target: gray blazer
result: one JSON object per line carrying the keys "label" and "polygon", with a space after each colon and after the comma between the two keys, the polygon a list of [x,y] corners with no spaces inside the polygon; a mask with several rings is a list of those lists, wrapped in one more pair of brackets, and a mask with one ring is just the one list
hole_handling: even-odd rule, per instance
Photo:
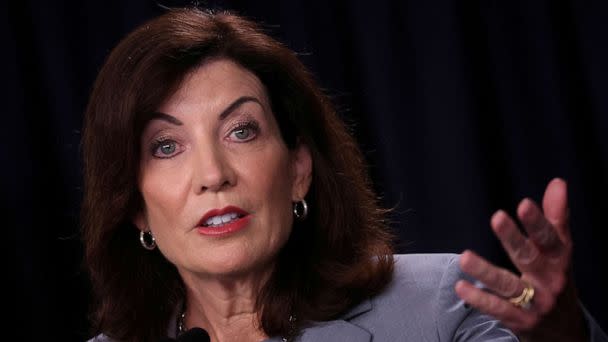
{"label": "gray blazer", "polygon": [[[482,314],[464,304],[455,294],[454,285],[458,279],[467,278],[458,267],[458,254],[409,254],[395,256],[395,269],[393,281],[382,293],[361,303],[338,319],[324,322],[319,322],[303,330],[301,335],[296,338],[296,342],[372,342],[416,341],[518,341],[517,337],[492,317]],[[608,342],[608,338],[586,312],[592,342]],[[104,336],[99,336],[90,341],[105,342],[113,341]],[[264,342],[281,342],[281,337],[273,337]],[[169,328],[170,336],[176,332],[174,321]]]}
{"label": "gray blazer", "polygon": [[[510,331],[500,325],[498,321],[467,306],[455,295],[454,282],[465,277],[458,267],[458,254],[409,254],[407,255],[395,255],[395,270],[392,283],[382,293],[361,303],[338,320],[320,323],[304,330],[299,340],[303,342],[322,341],[383,342],[406,341],[518,341],[517,337]],[[268,341],[279,342],[280,339],[273,338]]]}

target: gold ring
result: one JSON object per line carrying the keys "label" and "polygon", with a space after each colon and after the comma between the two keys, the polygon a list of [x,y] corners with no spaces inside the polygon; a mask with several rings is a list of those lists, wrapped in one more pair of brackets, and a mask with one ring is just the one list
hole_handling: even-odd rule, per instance
{"label": "gold ring", "polygon": [[534,296],[535,292],[534,288],[529,283],[525,282],[524,282],[526,286],[525,287],[520,295],[516,297],[512,298],[509,299],[510,302],[516,306],[526,309],[528,309],[532,300]]}

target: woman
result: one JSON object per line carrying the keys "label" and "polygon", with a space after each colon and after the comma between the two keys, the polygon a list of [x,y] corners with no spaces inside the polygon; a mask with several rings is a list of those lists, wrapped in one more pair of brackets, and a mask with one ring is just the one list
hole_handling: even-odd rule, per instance
{"label": "woman", "polygon": [[[531,234],[528,240],[518,234],[511,219],[499,212],[492,220],[494,229],[523,274],[522,278],[492,266],[474,254],[393,256],[390,235],[370,187],[361,153],[334,111],[294,53],[263,33],[254,23],[227,13],[207,13],[194,9],[174,10],[139,27],[116,47],[99,74],[87,110],[84,126],[85,193],[83,215],[86,262],[90,271],[95,297],[92,320],[97,341],[153,341],[168,337],[177,338],[195,327],[202,327],[214,341],[304,340],[309,341],[477,340],[517,340],[512,330],[525,336],[545,338],[554,332],[580,340],[599,339],[601,334],[578,306],[568,271],[571,247],[565,219],[566,207],[565,183],[558,179],[549,185],[543,206],[546,218],[533,203],[524,200],[518,214]],[[458,266],[487,285],[485,292],[463,280]],[[563,326],[561,314],[573,324]],[[464,304],[456,294],[477,309]]]}

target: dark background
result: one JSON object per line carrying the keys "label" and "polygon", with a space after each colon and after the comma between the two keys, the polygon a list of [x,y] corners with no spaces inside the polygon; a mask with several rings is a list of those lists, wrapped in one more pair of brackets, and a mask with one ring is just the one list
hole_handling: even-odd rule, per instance
{"label": "dark background", "polygon": [[[468,247],[501,265],[510,266],[489,228],[489,216],[500,207],[513,214],[519,200],[527,195],[540,202],[544,188],[554,176],[564,177],[569,183],[573,237],[575,244],[574,269],[581,299],[604,328],[608,328],[608,285],[605,231],[608,211],[608,1],[508,0],[357,1],[353,2],[297,1],[209,1],[199,5],[232,9],[267,24],[273,35],[298,52],[334,100],[345,120],[351,124],[367,158],[376,188],[386,207],[395,207],[394,226],[401,239],[400,252],[460,252]],[[177,1],[29,1],[0,3],[3,95],[1,172],[2,208],[6,208],[3,243],[9,254],[5,307],[10,327],[25,340],[81,341],[88,337],[86,315],[89,289],[85,273],[80,268],[82,249],[79,239],[78,210],[82,192],[79,143],[82,114],[94,79],[107,54],[125,34],[149,18],[165,12],[159,4],[170,7],[191,4]]]}

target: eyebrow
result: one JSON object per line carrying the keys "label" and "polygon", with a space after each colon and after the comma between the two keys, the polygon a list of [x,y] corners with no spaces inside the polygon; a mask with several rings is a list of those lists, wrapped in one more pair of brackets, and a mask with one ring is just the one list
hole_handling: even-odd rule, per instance
{"label": "eyebrow", "polygon": [[248,96],[242,96],[236,100],[225,109],[222,112],[219,116],[219,120],[221,121],[225,119],[231,113],[237,108],[246,102],[254,102],[258,103],[261,107],[263,107],[261,103],[256,97]]}
{"label": "eyebrow", "polygon": [[[219,121],[226,119],[234,110],[246,102],[255,102],[262,106],[261,102],[255,97],[249,96],[242,96],[230,104],[227,108],[223,110],[219,116]],[[173,116],[165,113],[159,112],[152,112],[149,120],[162,120],[178,126],[182,126],[183,124],[180,120]]]}
{"label": "eyebrow", "polygon": [[163,120],[178,126],[182,126],[183,124],[180,120],[175,117],[165,113],[159,112],[152,112],[149,121],[156,120]]}

